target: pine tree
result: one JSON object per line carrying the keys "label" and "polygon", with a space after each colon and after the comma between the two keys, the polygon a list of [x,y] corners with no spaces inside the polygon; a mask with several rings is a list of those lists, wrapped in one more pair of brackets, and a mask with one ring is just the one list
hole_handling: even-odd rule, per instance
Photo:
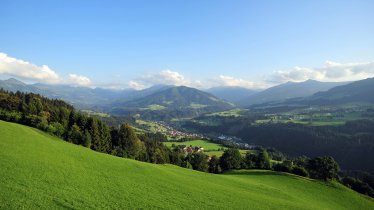
{"label": "pine tree", "polygon": [[122,151],[123,149],[124,156],[136,159],[145,148],[144,143],[139,140],[131,126],[126,123],[121,125],[119,132],[119,147]]}
{"label": "pine tree", "polygon": [[269,169],[271,168],[271,164],[269,156],[266,150],[261,150],[258,155],[256,165],[257,168],[264,169]]}
{"label": "pine tree", "polygon": [[83,146],[90,148],[91,144],[91,136],[88,130],[86,129],[84,133],[84,139]]}
{"label": "pine tree", "polygon": [[110,153],[111,145],[111,139],[110,130],[108,126],[101,121],[98,121],[99,128],[100,134],[100,143],[99,147],[100,147],[98,151],[109,153]]}
{"label": "pine tree", "polygon": [[98,151],[100,151],[100,135],[98,125],[98,123],[96,119],[90,118],[88,121],[90,130],[89,130],[91,137],[91,149]]}
{"label": "pine tree", "polygon": [[83,135],[79,127],[75,124],[73,124],[69,132],[69,141],[73,142],[75,144],[81,144],[83,139]]}

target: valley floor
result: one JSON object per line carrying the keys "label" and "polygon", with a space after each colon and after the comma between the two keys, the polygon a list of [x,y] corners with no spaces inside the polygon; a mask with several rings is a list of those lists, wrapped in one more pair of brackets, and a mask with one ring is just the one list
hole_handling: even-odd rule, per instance
{"label": "valley floor", "polygon": [[86,148],[68,143],[32,128],[16,124],[0,121],[0,209],[54,209],[58,208],[79,209],[85,208],[96,209],[132,209],[136,208],[151,209],[350,209],[374,209],[374,200],[361,195],[337,183],[327,183],[286,174],[267,171],[233,171],[229,173],[218,175],[200,172],[169,165],[159,165],[140,162],[128,159],[120,158],[92,151]]}

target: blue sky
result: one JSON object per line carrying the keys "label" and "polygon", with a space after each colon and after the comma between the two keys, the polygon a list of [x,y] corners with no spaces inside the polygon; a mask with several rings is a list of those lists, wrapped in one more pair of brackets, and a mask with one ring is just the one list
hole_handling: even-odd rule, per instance
{"label": "blue sky", "polygon": [[[78,1],[16,1],[1,0],[0,15],[0,51],[3,59],[0,63],[0,73],[2,77],[15,76],[25,80],[50,83],[66,83],[108,87],[142,87],[160,83],[205,87],[221,85],[237,85],[252,88],[259,88],[287,81],[300,81],[306,79],[315,79],[330,81],[337,81],[362,78],[374,75],[374,1],[353,0],[349,1],[249,1],[207,1]],[[47,65],[48,71],[43,70],[43,65]],[[34,70],[36,75],[41,72],[39,76],[32,77]],[[28,61],[26,65],[19,60]],[[82,79],[87,83],[78,83]]]}

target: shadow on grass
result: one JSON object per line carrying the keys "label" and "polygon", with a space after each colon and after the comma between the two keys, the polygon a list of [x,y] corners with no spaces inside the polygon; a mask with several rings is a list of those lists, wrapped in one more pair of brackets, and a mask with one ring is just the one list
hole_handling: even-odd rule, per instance
{"label": "shadow on grass", "polygon": [[286,175],[288,174],[277,172],[276,172],[268,170],[231,170],[233,171],[228,171],[222,174],[225,175],[242,175],[259,176],[276,175]]}
{"label": "shadow on grass", "polygon": [[67,203],[54,199],[55,200],[53,200],[58,207],[65,209],[73,210],[76,209],[72,207]]}
{"label": "shadow on grass", "polygon": [[223,175],[236,175],[255,176],[267,176],[271,175],[282,176],[286,176],[293,179],[303,180],[313,182],[322,185],[328,186],[334,188],[340,188],[344,187],[336,181],[327,181],[314,179],[306,177],[304,177],[288,173],[266,170],[260,170],[252,169],[254,170],[248,169],[250,170],[236,170],[228,171],[222,174]]}

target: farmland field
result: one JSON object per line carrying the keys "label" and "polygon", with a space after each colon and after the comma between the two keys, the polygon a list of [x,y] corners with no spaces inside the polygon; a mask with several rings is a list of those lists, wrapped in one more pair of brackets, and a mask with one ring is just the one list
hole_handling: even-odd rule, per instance
{"label": "farmland field", "polygon": [[[204,153],[210,156],[216,155],[218,157],[222,156],[222,155],[224,151],[220,150],[221,151],[215,150],[213,151],[207,151],[207,152],[205,151]],[[254,150],[239,150],[240,154],[244,156],[248,151],[251,151],[251,153],[256,153],[256,151]]]}
{"label": "farmland field", "polygon": [[190,140],[192,141],[176,142],[164,142],[165,145],[169,147],[171,147],[173,144],[176,145],[195,146],[202,147],[207,151],[216,151],[222,148],[227,149],[227,147],[225,147],[216,143],[212,143],[205,140]]}
{"label": "farmland field", "polygon": [[[222,156],[223,153],[225,149],[227,149],[228,148],[224,146],[216,143],[205,141],[207,140],[190,140],[192,141],[176,142],[171,142],[173,141],[167,142],[163,142],[166,146],[171,147],[172,147],[173,144],[177,146],[178,145],[192,146],[194,147],[196,146],[205,148],[204,149],[204,153],[210,156],[216,155],[218,157]],[[239,150],[242,155],[244,155],[250,150]],[[252,150],[250,151],[255,152],[254,150],[252,151]]]}
{"label": "farmland field", "polygon": [[217,112],[209,114],[206,115],[209,116],[214,116],[231,117],[236,117],[243,116],[241,115],[249,110],[243,109],[236,108],[236,109],[229,110],[227,111]]}
{"label": "farmland field", "polygon": [[304,124],[312,126],[317,126],[342,125],[349,121],[363,119],[373,119],[373,116],[367,111],[372,108],[371,106],[359,107],[351,107],[343,106],[341,107],[332,107],[316,108],[316,107],[304,109],[298,109],[293,111],[274,114],[265,114],[265,119],[256,120],[256,124],[271,123],[295,123]]}
{"label": "farmland field", "polygon": [[191,170],[169,165],[158,165],[130,160],[96,152],[86,148],[68,143],[37,130],[26,126],[0,121],[0,209],[136,209],[255,209],[370,209],[374,209],[373,199],[361,195],[335,182],[329,183],[308,179],[289,174],[254,170],[233,171],[222,175],[210,174]]}

